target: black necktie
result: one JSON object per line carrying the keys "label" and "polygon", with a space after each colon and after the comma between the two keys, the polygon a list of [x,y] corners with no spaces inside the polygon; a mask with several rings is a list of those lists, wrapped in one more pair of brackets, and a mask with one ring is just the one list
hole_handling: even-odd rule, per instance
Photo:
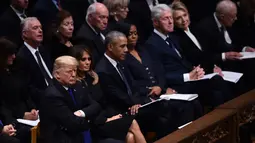
{"label": "black necktie", "polygon": [[165,41],[168,43],[169,47],[173,49],[176,54],[180,57],[182,57],[180,54],[180,53],[177,49],[173,43],[173,42],[168,36]]}
{"label": "black necktie", "polygon": [[102,37],[100,32],[98,32],[97,36],[100,40],[103,44],[104,43],[104,39]]}
{"label": "black necktie", "polygon": [[127,90],[129,96],[132,96],[132,91],[129,85],[125,76],[123,72],[123,68],[122,67],[118,62],[117,67],[117,68],[122,78],[122,79],[126,86]]}
{"label": "black necktie", "polygon": [[41,60],[39,51],[36,51],[35,53],[38,63],[40,69],[44,77],[48,83],[49,85],[51,83],[51,79],[49,75],[46,71],[46,70],[43,65],[42,60]]}
{"label": "black necktie", "polygon": [[24,13],[19,16],[24,19],[27,17]]}

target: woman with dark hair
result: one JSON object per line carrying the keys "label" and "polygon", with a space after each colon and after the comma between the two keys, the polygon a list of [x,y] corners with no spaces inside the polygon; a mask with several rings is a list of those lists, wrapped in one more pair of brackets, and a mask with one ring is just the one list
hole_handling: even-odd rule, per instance
{"label": "woman with dark hair", "polygon": [[12,65],[15,58],[16,49],[17,49],[16,45],[7,39],[1,38],[0,41],[0,87],[1,105],[0,116],[2,123],[6,124],[10,124],[14,126],[17,130],[16,135],[15,137],[19,139],[23,143],[30,141],[30,127],[22,124],[19,124],[16,119],[37,120],[38,118],[38,112],[35,107],[34,104],[30,98],[30,97],[27,90],[28,89],[28,85],[25,80],[18,76],[12,72]]}
{"label": "woman with dark hair", "polygon": [[[77,70],[77,80],[81,82],[85,88],[89,88],[91,96],[95,100],[100,103],[103,109],[94,122],[95,126],[91,129],[92,131],[92,136],[95,137],[95,140],[108,142],[115,143],[120,143],[124,142],[131,143],[135,142],[144,143],[146,142],[144,137],[140,130],[140,128],[133,116],[125,116],[115,111],[111,107],[107,107],[103,100],[103,94],[98,83],[99,79],[97,74],[91,69],[93,61],[91,57],[92,57],[91,52],[88,50],[89,48],[83,45],[78,45],[73,48],[72,54],[77,60],[79,64]],[[114,139],[109,141],[108,139]]]}
{"label": "woman with dark hair", "polygon": [[56,19],[52,26],[51,32],[50,30],[52,36],[48,36],[51,38],[46,44],[49,49],[51,55],[51,59],[53,63],[55,59],[60,56],[66,55],[70,55],[70,50],[72,49],[73,45],[71,41],[73,35],[74,27],[73,23],[74,24],[72,16],[68,11],[62,10],[57,14]]}
{"label": "woman with dark hair", "polygon": [[100,88],[100,86],[98,82],[99,80],[97,73],[96,73],[92,70],[93,64],[92,55],[89,49],[89,48],[84,45],[75,45],[72,51],[72,55],[78,60],[79,64],[77,71],[77,79],[82,82],[83,86],[85,86],[89,88],[92,98],[98,102],[100,102],[100,100],[103,94]]}

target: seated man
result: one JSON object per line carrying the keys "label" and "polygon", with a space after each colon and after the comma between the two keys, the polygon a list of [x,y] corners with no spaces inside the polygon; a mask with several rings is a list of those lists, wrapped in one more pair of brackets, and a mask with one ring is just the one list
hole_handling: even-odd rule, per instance
{"label": "seated man", "polygon": [[[133,116],[137,113],[136,119],[143,130],[152,130],[156,131],[158,136],[163,136],[174,130],[176,126],[176,120],[172,121],[173,117],[170,118],[170,114],[169,107],[165,106],[164,102],[155,103],[147,107],[141,108],[139,110],[140,105],[154,101],[145,94],[142,94],[132,89],[132,77],[125,66],[119,63],[125,59],[125,56],[128,51],[127,46],[127,40],[126,36],[122,33],[115,31],[113,31],[107,34],[105,42],[107,48],[104,56],[96,66],[96,70],[99,76],[100,82],[101,87],[104,93],[107,104],[109,106],[121,113],[127,112],[128,108]],[[153,128],[154,125],[157,128]]]}
{"label": "seated man", "polygon": [[64,142],[75,143],[83,143],[84,139],[90,141],[89,124],[90,120],[93,120],[100,110],[100,106],[88,96],[88,91],[83,88],[80,84],[76,84],[76,71],[78,63],[75,58],[68,56],[63,56],[56,59],[55,62],[53,72],[53,83],[46,89],[45,94],[42,98],[40,113],[40,120],[41,118],[40,127],[40,131],[42,139],[42,142],[49,143],[60,143]]}
{"label": "seated man", "polygon": [[168,87],[171,87],[180,93],[196,93],[200,95],[200,98],[204,99],[203,102],[214,107],[218,105],[223,103],[231,98],[228,88],[224,80],[219,76],[214,76],[211,80],[197,81],[191,81],[196,80],[202,78],[204,75],[204,71],[199,65],[196,67],[192,67],[190,63],[186,60],[180,48],[179,49],[179,44],[176,40],[174,36],[169,33],[173,31],[173,20],[172,15],[171,8],[164,4],[159,4],[152,9],[152,16],[154,28],[154,31],[151,36],[146,43],[146,48],[153,59],[158,62],[158,64],[163,66],[165,74],[166,81]]}
{"label": "seated man", "polygon": [[216,7],[215,13],[209,17],[204,19],[196,25],[196,29],[195,30],[200,41],[201,46],[204,47],[204,51],[213,55],[212,61],[220,66],[224,70],[234,71],[244,73],[243,79],[246,83],[245,88],[242,92],[245,92],[254,88],[255,78],[254,71],[255,73],[254,63],[254,59],[250,59],[240,60],[239,59],[242,55],[238,52],[254,52],[255,50],[253,47],[251,47],[246,43],[241,40],[241,36],[245,35],[239,35],[236,30],[232,27],[233,23],[237,20],[237,9],[236,4],[231,1],[227,0],[223,0],[218,3]]}
{"label": "seated man", "polygon": [[3,126],[0,122],[0,142],[3,143],[20,143],[20,141],[14,137],[12,136],[14,136],[16,131],[12,125],[7,125]]}

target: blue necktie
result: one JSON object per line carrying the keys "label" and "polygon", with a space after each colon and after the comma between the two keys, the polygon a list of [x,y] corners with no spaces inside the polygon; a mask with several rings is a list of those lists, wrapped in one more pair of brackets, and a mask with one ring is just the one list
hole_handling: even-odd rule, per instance
{"label": "blue necktie", "polygon": [[[89,129],[88,131],[84,131],[83,134],[84,139],[84,143],[92,143],[91,135]],[[73,89],[69,88],[68,90],[69,94],[71,97],[75,105],[77,105],[75,98],[74,99]]]}
{"label": "blue necktie", "polygon": [[0,121],[0,125],[4,126],[3,125],[3,124],[1,120]]}
{"label": "blue necktie", "polygon": [[118,62],[117,64],[117,69],[118,69],[124,83],[125,83],[127,90],[129,96],[132,96],[132,91],[129,85],[125,76],[123,72],[122,67]]}
{"label": "blue necktie", "polygon": [[165,40],[168,44],[174,51],[178,56],[178,57],[182,58],[181,54],[180,53],[177,49],[172,40],[168,37],[167,36],[166,40]]}

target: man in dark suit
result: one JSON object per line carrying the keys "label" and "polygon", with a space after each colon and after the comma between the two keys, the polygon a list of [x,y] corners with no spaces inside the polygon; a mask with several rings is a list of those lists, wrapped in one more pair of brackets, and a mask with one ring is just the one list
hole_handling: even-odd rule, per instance
{"label": "man in dark suit", "polygon": [[[232,28],[232,24],[236,21],[237,9],[235,3],[227,0],[223,0],[217,4],[215,13],[211,16],[201,21],[196,27],[197,35],[200,40],[200,44],[204,47],[204,50],[213,55],[213,61],[218,65],[224,70],[236,71],[244,73],[244,79],[248,82],[254,83],[255,79],[254,73],[255,71],[254,66],[254,59],[242,60],[238,60],[242,55],[238,52],[254,52],[255,49],[245,44],[249,43],[242,43],[240,39],[242,35],[238,35],[236,30]],[[254,88],[254,84],[249,84],[247,90]]]}
{"label": "man in dark suit", "polygon": [[26,78],[28,81],[32,98],[37,105],[39,102],[40,97],[43,93],[44,89],[51,83],[52,76],[51,74],[52,68],[52,64],[50,64],[48,53],[44,50],[42,46],[40,45],[43,39],[42,27],[40,23],[37,18],[33,17],[29,17],[29,18],[24,19],[22,23],[22,36],[24,40],[24,44],[19,50],[17,54],[17,57],[16,62],[14,66],[15,69],[17,74]]}
{"label": "man in dark suit", "polygon": [[202,78],[204,75],[204,70],[200,66],[192,67],[190,63],[186,60],[180,48],[179,49],[179,44],[176,39],[173,35],[168,32],[173,32],[173,22],[171,10],[168,6],[163,4],[159,4],[152,9],[152,16],[154,27],[155,28],[153,33],[146,43],[146,48],[150,54],[152,58],[164,67],[166,81],[168,87],[172,87],[174,89],[178,92],[183,93],[196,93],[200,94],[200,98],[203,98],[204,103],[207,103],[212,106],[216,106],[223,103],[231,98],[228,89],[220,76],[215,76],[210,80],[199,81],[197,82],[191,80],[196,80]]}
{"label": "man in dark suit", "polygon": [[137,119],[142,130],[152,130],[156,131],[158,136],[161,137],[165,135],[174,130],[177,125],[175,121],[176,120],[172,121],[174,117],[170,115],[169,107],[165,107],[162,103],[155,103],[147,107],[138,108],[143,104],[153,101],[153,99],[149,98],[146,94],[142,94],[133,90],[131,86],[132,81],[132,77],[129,73],[125,66],[119,63],[124,60],[127,52],[127,41],[126,36],[122,33],[115,31],[113,31],[106,35],[106,52],[100,61],[97,65],[96,70],[98,73],[102,89],[105,94],[106,104],[121,113],[129,112],[133,115],[137,114],[136,120]]}
{"label": "man in dark suit", "polygon": [[108,19],[109,13],[107,8],[101,3],[94,3],[90,5],[87,11],[86,20],[86,21],[82,26],[77,32],[75,39],[76,39],[76,43],[83,44],[87,45],[91,50],[92,51],[92,55],[96,64],[103,55],[105,51],[104,42],[105,37],[104,36],[102,32],[106,29],[108,23]]}
{"label": "man in dark suit", "polygon": [[0,133],[1,131],[0,138],[0,142],[3,143],[20,143],[20,141],[14,137],[12,136],[14,136],[16,131],[12,125],[8,125],[2,126],[4,125],[0,124]]}
{"label": "man in dark suit", "polygon": [[51,28],[51,25],[56,16],[56,15],[61,9],[60,3],[59,2],[58,4],[59,0],[37,0],[37,1],[34,6],[32,10],[31,11],[31,15],[37,17],[40,21],[43,27],[44,32],[48,32],[46,30],[49,28]]}
{"label": "man in dark suit", "polygon": [[20,24],[23,19],[27,17],[26,16],[25,10],[27,9],[28,5],[28,0],[12,0],[11,3],[11,4],[1,16],[0,19],[0,36],[4,36],[19,46],[21,46],[23,41],[21,37],[21,31]]}
{"label": "man in dark suit", "polygon": [[63,56],[56,59],[54,64],[53,77],[54,77],[53,82],[46,90],[43,98],[41,103],[42,107],[40,111],[40,120],[41,118],[40,127],[40,131],[42,139],[42,142],[53,143],[60,143],[64,142],[73,143],[84,143],[84,140],[88,141],[90,139],[89,128],[89,124],[90,120],[93,120],[101,108],[100,108],[99,104],[92,100],[89,96],[89,92],[83,88],[81,84],[76,84],[76,72],[78,63],[74,57],[68,56]]}

